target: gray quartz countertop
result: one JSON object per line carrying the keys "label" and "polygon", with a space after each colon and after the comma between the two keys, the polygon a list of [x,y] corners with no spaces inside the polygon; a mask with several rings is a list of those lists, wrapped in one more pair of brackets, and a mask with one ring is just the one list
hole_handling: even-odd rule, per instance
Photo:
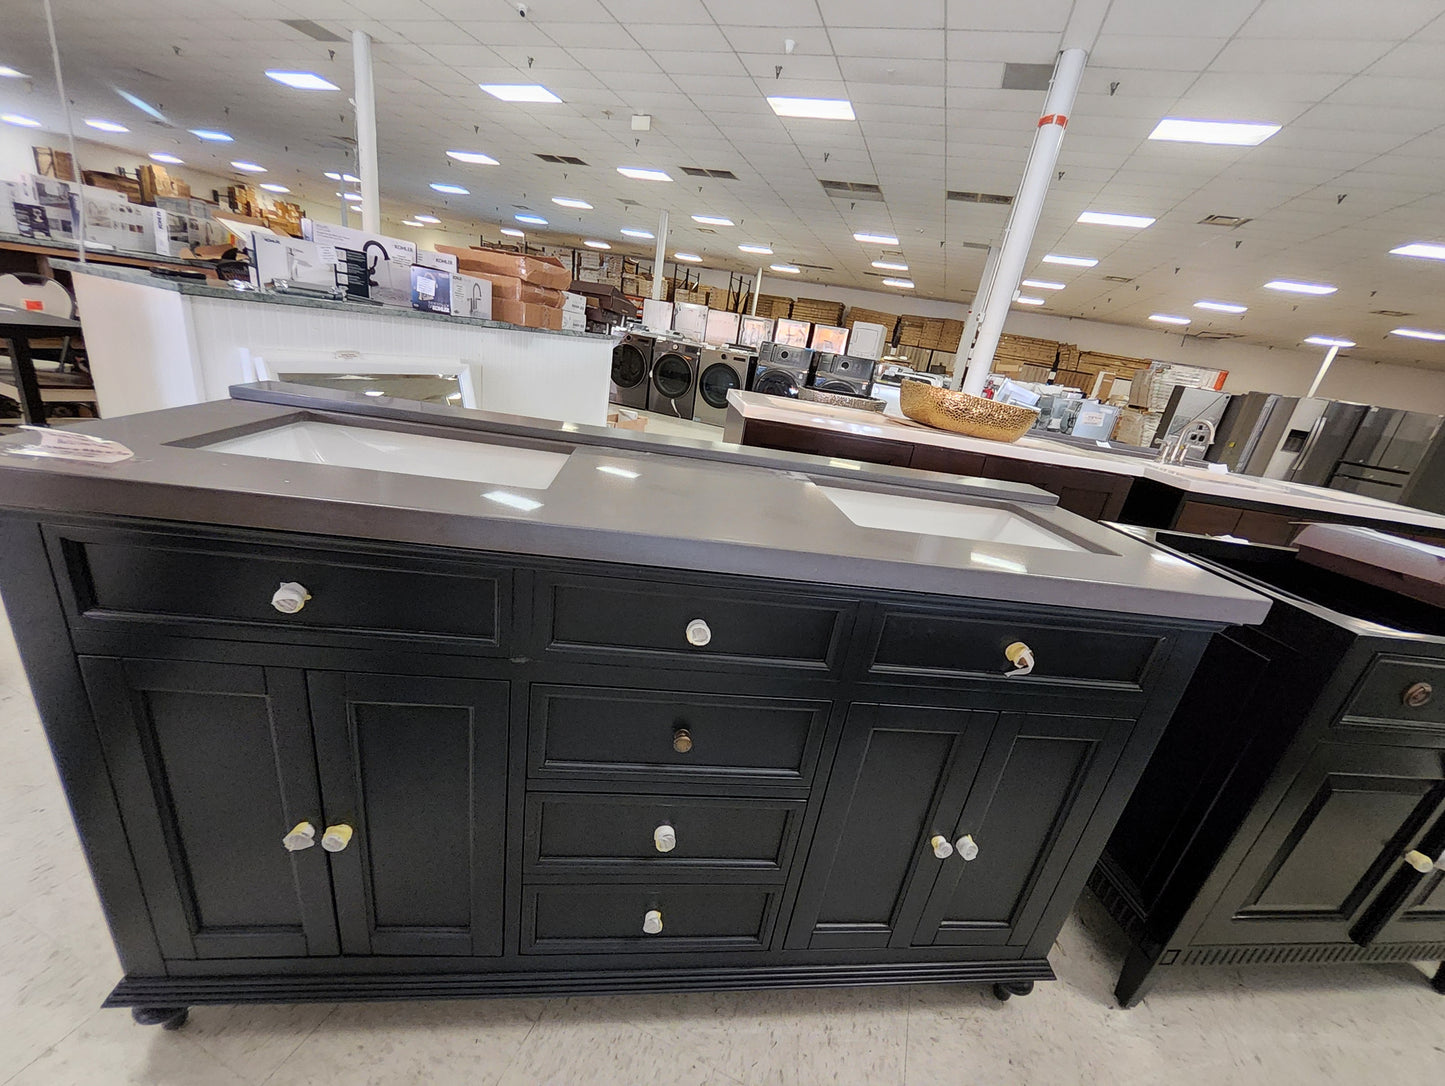
{"label": "gray quartz countertop", "polygon": [[[30,430],[0,438],[0,507],[57,514],[100,514],[628,564],[645,567],[775,578],[822,586],[944,595],[1222,624],[1257,623],[1268,613],[1267,599],[1179,558],[1055,507],[970,497],[929,496],[873,478],[813,480],[804,471],[571,443],[563,436],[542,440],[235,399],[80,424],[71,429],[122,443],[134,456],[110,465],[29,455],[46,437]],[[205,447],[290,427],[293,434],[319,426],[340,439],[377,443],[400,430],[399,447],[433,444],[430,463],[417,451],[396,451],[386,470],[247,455]],[[911,503],[905,513],[984,526],[979,536],[860,526],[836,501],[866,499]],[[444,477],[461,460],[526,459],[529,448],[562,462],[548,485]],[[1011,537],[995,530],[1003,522],[1016,528]],[[408,455],[423,466],[405,473]],[[1019,542],[1049,539],[1049,547]]]}

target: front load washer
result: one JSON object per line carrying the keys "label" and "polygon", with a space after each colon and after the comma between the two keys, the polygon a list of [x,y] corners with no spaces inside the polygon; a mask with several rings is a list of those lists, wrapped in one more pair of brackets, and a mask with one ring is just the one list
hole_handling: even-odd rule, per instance
{"label": "front load washer", "polygon": [[612,403],[631,408],[646,409],[648,404],[650,381],[654,352],[654,337],[638,331],[625,333],[613,351],[609,399]]}
{"label": "front load washer", "polygon": [[704,350],[701,356],[697,396],[694,416],[696,420],[722,426],[725,420],[727,407],[727,394],[731,389],[746,390],[750,368],[755,357],[750,353],[728,348]]}
{"label": "front load washer", "polygon": [[839,394],[866,397],[871,394],[876,363],[873,359],[852,355],[821,352],[817,354],[811,386],[819,390]]}
{"label": "front load washer", "polygon": [[813,353],[811,349],[775,342],[762,344],[751,389],[760,393],[797,398],[798,390],[809,385],[813,361]]}
{"label": "front load washer", "polygon": [[698,344],[676,339],[658,338],[654,349],[651,379],[648,384],[647,409],[661,414],[689,420],[693,418],[702,348]]}

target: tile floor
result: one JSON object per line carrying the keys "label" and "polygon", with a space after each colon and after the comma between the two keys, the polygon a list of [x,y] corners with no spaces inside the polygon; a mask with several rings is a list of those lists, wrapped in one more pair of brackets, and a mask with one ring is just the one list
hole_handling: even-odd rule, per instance
{"label": "tile floor", "polygon": [[1445,1002],[1411,966],[1180,971],[1133,1011],[1117,1010],[1110,994],[1122,947],[1106,916],[1086,897],[1062,934],[1051,958],[1061,980],[1002,1005],[985,990],[957,987],[602,997],[449,1003],[197,1008],[180,1033],[134,1026],[127,1011],[97,1009],[119,972],[4,619],[0,614],[0,1084],[19,1086],[301,1086],[306,1083],[345,1086],[585,1086],[736,1086],[740,1084],[899,1086],[1106,1083],[1110,1086],[1333,1083],[1438,1086],[1445,1081]]}

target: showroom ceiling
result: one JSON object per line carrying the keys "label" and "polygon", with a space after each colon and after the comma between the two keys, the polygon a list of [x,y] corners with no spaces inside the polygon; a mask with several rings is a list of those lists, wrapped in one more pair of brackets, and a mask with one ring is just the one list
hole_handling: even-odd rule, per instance
{"label": "showroom ceiling", "polygon": [[[461,235],[533,211],[550,222],[536,237],[596,238],[650,257],[651,242],[628,242],[620,228],[654,229],[661,207],[673,220],[668,250],[702,253],[708,266],[751,271],[759,262],[801,265],[786,292],[805,291],[806,280],[888,291],[872,261],[906,263],[918,297],[965,300],[976,290],[987,245],[1001,237],[1007,206],[946,198],[949,191],[1013,195],[1044,96],[1040,89],[1004,89],[1006,64],[1051,65],[1074,0],[903,0],[527,0],[525,17],[506,0],[139,0],[124,6],[53,0],[77,132],[141,154],[166,149],[195,167],[229,173],[232,158],[258,162],[306,203],[336,200],[323,170],[355,170],[347,92],[292,90],[264,77],[266,68],[313,71],[349,89],[353,28],[374,35],[383,210],[389,224],[428,212]],[[1312,334],[1354,339],[1358,358],[1445,367],[1445,344],[1388,335],[1396,326],[1445,330],[1445,262],[1388,255],[1408,241],[1445,242],[1445,14],[1437,0],[1177,0],[1112,0],[1071,120],[1026,274],[1065,285],[1035,311],[1146,326],[1157,312],[1192,318],[1188,331],[1292,348]],[[0,79],[0,105],[61,129],[40,2],[10,0],[0,60],[34,79]],[[1254,149],[1148,141],[1164,116],[1273,122],[1283,130]],[[851,100],[857,121],[780,120],[767,95]],[[541,83],[561,104],[502,103],[477,86]],[[1146,230],[1075,223],[1084,210],[1155,217]],[[1331,297],[1280,294],[1262,284],[1284,278],[1337,285]],[[1048,252],[1098,259],[1091,269],[1039,263]],[[627,179],[617,166],[666,170],[673,183]],[[85,117],[119,121],[131,132],[104,136],[83,127]],[[469,165],[448,159],[447,149],[484,152],[500,165]],[[202,144],[187,129],[224,128],[235,144]],[[1193,308],[1199,299],[1249,306],[1240,316]],[[898,247],[856,243],[855,231],[897,235]],[[830,191],[821,182],[879,186],[881,194]],[[730,217],[735,227],[700,227],[693,214]],[[470,196],[441,196],[431,183],[464,185]],[[118,90],[153,106],[166,120],[152,120]],[[738,244],[771,246],[771,258],[741,254]],[[561,208],[553,197],[584,199],[593,210]],[[1200,224],[1209,215],[1248,220],[1239,226]],[[652,117],[650,131],[632,131],[634,113]],[[683,170],[730,171],[736,178],[688,175]]]}

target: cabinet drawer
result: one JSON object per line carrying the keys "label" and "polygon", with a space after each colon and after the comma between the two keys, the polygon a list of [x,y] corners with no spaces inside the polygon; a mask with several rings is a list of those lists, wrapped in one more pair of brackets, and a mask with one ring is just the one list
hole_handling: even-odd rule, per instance
{"label": "cabinet drawer", "polygon": [[1345,711],[1343,722],[1373,724],[1384,722],[1403,727],[1445,730],[1445,662],[1400,656],[1380,655],[1372,662],[1357,687]]}
{"label": "cabinet drawer", "polygon": [[715,694],[546,685],[532,686],[529,731],[529,773],[536,778],[589,778],[688,781],[711,779],[746,779],[805,785],[812,777],[830,702]]}
{"label": "cabinet drawer", "polygon": [[685,797],[532,793],[527,800],[526,857],[530,870],[652,871],[715,868],[755,878],[780,878],[786,870],[797,838],[797,825],[804,807],[803,801]]}
{"label": "cabinet drawer", "polygon": [[759,666],[827,672],[836,669],[856,606],[852,602],[791,593],[706,588],[686,583],[635,582],[571,577],[540,580],[542,612],[539,623],[547,652],[568,652],[676,667],[718,669]]}
{"label": "cabinet drawer", "polygon": [[[525,894],[523,952],[617,952],[636,953],[700,950],[762,950],[769,944],[780,890],[761,886],[714,886],[687,884],[683,885],[621,886],[577,885],[530,887]],[[651,934],[644,929],[649,913],[660,914],[661,930]]]}
{"label": "cabinet drawer", "polygon": [[[271,547],[227,540],[193,540],[161,533],[51,529],[51,547],[69,576],[71,620],[92,628],[121,632],[127,625],[169,626],[193,635],[334,644],[379,637],[432,643],[459,642],[470,652],[503,648],[511,579],[506,571],[461,561],[368,554],[322,553],[302,547]],[[300,583],[311,596],[297,612],[283,613],[271,601],[282,582]]]}
{"label": "cabinet drawer", "polygon": [[1071,624],[1042,626],[1002,619],[961,617],[919,612],[891,611],[884,616],[871,665],[872,673],[1003,678],[1013,667],[1005,655],[1005,647],[1021,641],[1032,650],[1035,662],[1032,672],[1006,681],[1033,684],[1056,682],[1073,683],[1107,683],[1139,688],[1164,637],[1146,632],[1132,633]]}

